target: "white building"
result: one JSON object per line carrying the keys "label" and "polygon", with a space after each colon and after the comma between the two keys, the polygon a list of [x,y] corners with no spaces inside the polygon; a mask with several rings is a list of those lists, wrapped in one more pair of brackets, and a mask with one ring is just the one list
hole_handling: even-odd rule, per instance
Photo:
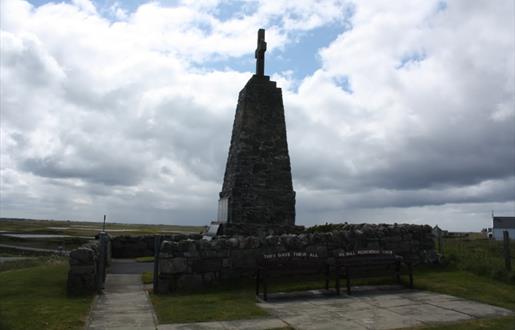
{"label": "white building", "polygon": [[511,240],[515,240],[515,217],[497,216],[493,216],[493,229],[492,227],[493,234],[493,238],[496,240],[503,240],[503,231],[507,231],[509,232],[509,236]]}

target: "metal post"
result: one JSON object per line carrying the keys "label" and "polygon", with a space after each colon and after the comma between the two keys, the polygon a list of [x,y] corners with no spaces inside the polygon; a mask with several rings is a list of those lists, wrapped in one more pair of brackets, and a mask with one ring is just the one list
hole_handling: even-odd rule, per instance
{"label": "metal post", "polygon": [[442,257],[444,256],[444,250],[445,246],[443,231],[440,231],[439,234],[439,247],[440,251],[439,252]]}
{"label": "metal post", "polygon": [[154,262],[153,283],[153,289],[156,294],[158,291],[158,284],[159,276],[158,278],[159,270],[159,256],[160,252],[161,236],[159,235],[155,235],[154,238]]}
{"label": "metal post", "polygon": [[99,234],[99,256],[96,280],[97,278],[97,289],[98,293],[101,293],[104,288],[104,284],[106,273],[106,242],[106,237],[104,232],[100,233]]}
{"label": "metal post", "polygon": [[103,227],[102,232],[105,232],[106,216],[107,215],[104,215],[103,222]]}
{"label": "metal post", "polygon": [[437,233],[438,250],[438,251],[441,256],[442,252],[442,239],[441,230],[438,230]]}
{"label": "metal post", "polygon": [[503,231],[503,237],[504,245],[503,243],[504,248],[505,266],[507,271],[511,271],[512,267],[511,266],[511,262],[510,243],[509,232],[507,231]]}

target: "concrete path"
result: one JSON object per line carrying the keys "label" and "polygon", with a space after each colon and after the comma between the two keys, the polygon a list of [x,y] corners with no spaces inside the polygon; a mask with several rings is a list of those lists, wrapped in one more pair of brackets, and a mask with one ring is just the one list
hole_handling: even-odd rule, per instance
{"label": "concrete path", "polygon": [[104,293],[98,296],[90,315],[86,329],[97,330],[111,329],[116,330],[129,329],[156,330],[156,320],[152,305],[142,283],[140,274],[108,274],[106,280]]}
{"label": "concrete path", "polygon": [[400,288],[394,291],[379,287],[354,289],[352,296],[343,295],[339,298],[333,294],[328,295],[321,291],[312,291],[308,299],[301,299],[293,294],[271,295],[268,302],[259,303],[258,305],[297,330],[350,329],[354,330],[379,329],[393,329],[425,325],[442,322],[455,322],[488,317],[496,317],[512,315],[512,311],[502,308],[458,298],[453,296],[423,291],[404,289]]}
{"label": "concrete path", "polygon": [[140,263],[142,262],[137,262],[133,259],[112,259],[111,266],[109,272],[112,274],[141,274],[144,272],[153,272],[154,263],[152,262]]}
{"label": "concrete path", "polygon": [[160,330],[231,330],[264,330],[285,328],[289,325],[277,318],[262,318],[258,319],[248,320],[226,321],[200,322],[198,323],[171,324],[159,325],[157,329]]}

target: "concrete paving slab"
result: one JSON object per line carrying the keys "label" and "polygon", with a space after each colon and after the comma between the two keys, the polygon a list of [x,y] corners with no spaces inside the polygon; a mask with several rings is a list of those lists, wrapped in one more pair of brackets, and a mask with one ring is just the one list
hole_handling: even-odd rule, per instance
{"label": "concrete paving slab", "polygon": [[157,329],[160,330],[219,330],[224,329],[224,325],[220,322],[200,322],[196,323],[192,323],[172,324],[158,325]]}
{"label": "concrete paving slab", "polygon": [[315,324],[309,321],[305,322],[298,322],[298,320],[286,318],[287,319],[283,320],[289,324],[297,330],[314,330],[312,329],[321,330],[333,330],[337,329],[354,330],[369,330],[364,326],[359,324],[351,320],[325,320],[322,322],[318,322]]}
{"label": "concrete paving slab", "polygon": [[411,300],[418,302],[425,303],[433,303],[437,304],[442,301],[459,300],[463,299],[453,296],[444,294],[436,293],[424,292],[416,291],[412,293],[408,293],[400,294],[401,297],[410,299]]}
{"label": "concrete paving slab", "polygon": [[452,310],[472,316],[477,318],[484,317],[496,317],[507,316],[512,314],[512,312],[506,309],[490,305],[483,304],[471,301],[465,300],[449,300],[445,301],[438,302],[438,307],[440,307]]}
{"label": "concrete paving slab", "polygon": [[386,308],[387,307],[392,307],[409,305],[413,304],[413,300],[392,295],[377,295],[379,296],[371,297],[368,299],[361,299],[363,303],[364,302],[373,306]]}
{"label": "concrete paving slab", "polygon": [[423,325],[421,324],[423,323],[409,316],[398,314],[388,310],[380,308],[373,308],[375,309],[362,310],[344,313],[337,313],[344,317],[353,321],[369,329],[393,329]]}
{"label": "concrete paving slab", "polygon": [[391,291],[363,289],[359,295],[335,297],[320,299],[304,299],[300,301],[275,301],[263,302],[258,305],[297,329],[378,329],[393,329],[407,327],[419,326],[425,323],[454,322],[479,317],[486,317],[512,315],[512,311],[497,307],[465,300],[453,296],[415,290],[398,289]]}
{"label": "concrete paving slab", "polygon": [[391,307],[387,309],[400,315],[409,315],[409,317],[417,321],[433,323],[440,322],[454,322],[467,320],[472,318],[471,316],[466,314],[428,304],[413,304],[409,306],[405,306]]}
{"label": "concrete paving slab", "polygon": [[276,318],[266,318],[264,319],[243,320],[233,321],[225,321],[221,322],[225,329],[234,330],[254,330],[269,329],[285,327],[288,325],[281,320]]}
{"label": "concrete paving slab", "polygon": [[285,327],[288,325],[279,319],[271,318],[260,318],[258,319],[227,321],[204,322],[160,325],[156,328],[159,330],[222,330],[220,329],[229,330],[261,330]]}
{"label": "concrete paving slab", "polygon": [[152,306],[141,282],[141,278],[140,274],[107,274],[104,292],[98,296],[94,306],[90,314],[86,329],[92,330],[109,329],[151,329],[155,330],[156,326],[155,318]]}

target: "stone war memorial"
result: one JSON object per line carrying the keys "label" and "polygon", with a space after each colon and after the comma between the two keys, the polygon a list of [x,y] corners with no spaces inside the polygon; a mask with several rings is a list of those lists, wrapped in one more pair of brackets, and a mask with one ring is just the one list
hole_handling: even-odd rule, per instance
{"label": "stone war memorial", "polygon": [[[330,277],[339,293],[338,273],[340,256],[353,257],[361,267],[362,260],[370,260],[377,265],[374,269],[399,277],[399,259],[404,257],[408,260],[424,261],[434,257],[432,234],[430,226],[402,225],[343,224],[328,232],[315,233],[295,224],[295,193],[293,186],[286,130],[286,123],[281,89],[265,73],[265,54],[266,50],[265,29],[259,29],[257,40],[257,47],[255,51],[256,71],[239,93],[222,189],[219,195],[217,220],[213,221],[202,239],[189,239],[183,235],[163,240],[160,247],[158,291],[165,292],[202,287],[227,279],[240,278],[256,278],[258,290],[262,283],[266,289],[267,276],[272,270],[263,268],[279,266],[278,273],[286,269],[301,272],[312,270],[314,274],[323,273]],[[346,289],[350,293],[350,278]],[[371,260],[367,255],[375,255]]]}
{"label": "stone war memorial", "polygon": [[256,71],[239,94],[222,190],[219,195],[218,223],[222,225],[220,231],[224,234],[279,233],[294,231],[295,217],[295,192],[293,188],[283,103],[281,89],[264,74],[266,45],[264,28],[258,31],[257,48],[255,52],[256,64]]}

